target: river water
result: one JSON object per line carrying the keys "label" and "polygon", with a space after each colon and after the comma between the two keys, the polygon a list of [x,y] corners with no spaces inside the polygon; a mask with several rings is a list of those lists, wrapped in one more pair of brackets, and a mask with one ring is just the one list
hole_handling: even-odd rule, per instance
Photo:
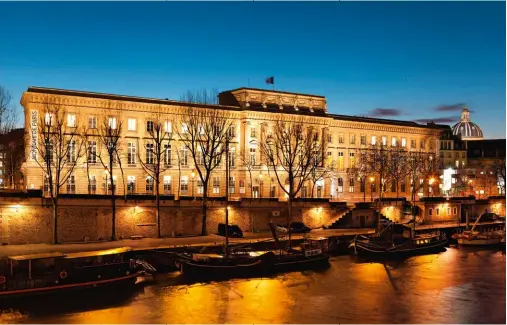
{"label": "river water", "polygon": [[451,247],[445,253],[415,257],[403,261],[391,262],[385,264],[360,261],[350,256],[331,257],[331,266],[323,271],[293,272],[270,278],[233,280],[221,282],[185,284],[180,275],[172,274],[159,276],[154,280],[144,279],[130,292],[116,292],[101,297],[77,296],[71,301],[56,301],[46,300],[13,309],[0,311],[0,323],[336,323],[506,323],[506,270],[505,251],[457,248]]}

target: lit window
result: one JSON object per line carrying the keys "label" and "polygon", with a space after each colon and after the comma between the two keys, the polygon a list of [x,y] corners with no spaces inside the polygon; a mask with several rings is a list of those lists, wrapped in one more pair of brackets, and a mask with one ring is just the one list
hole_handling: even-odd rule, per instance
{"label": "lit window", "polygon": [[147,132],[153,132],[154,128],[154,122],[150,120],[148,120],[147,123],[146,128]]}
{"label": "lit window", "polygon": [[406,147],[407,142],[406,144],[406,138],[401,138],[401,145],[402,147]]}
{"label": "lit window", "polygon": [[128,194],[134,194],[135,192],[135,176],[127,176],[127,188]]}
{"label": "lit window", "polygon": [[181,131],[183,134],[188,133],[188,125],[186,123],[182,123],[181,127]]}
{"label": "lit window", "polygon": [[372,136],[371,139],[371,145],[376,145],[376,136]]}
{"label": "lit window", "polygon": [[54,117],[53,113],[49,113],[49,112],[45,114],[45,122],[46,126],[52,125],[53,123]]}
{"label": "lit window", "polygon": [[397,138],[396,137],[392,137],[392,146],[396,146],[397,144]]}
{"label": "lit window", "polygon": [[128,119],[128,131],[135,131],[136,129],[136,119],[130,118],[132,119]]}
{"label": "lit window", "polygon": [[386,136],[382,136],[382,145],[385,146],[387,145],[387,137]]}
{"label": "lit window", "polygon": [[366,145],[366,137],[365,135],[361,135],[360,138],[360,144],[362,145]]}
{"label": "lit window", "polygon": [[344,138],[343,134],[339,134],[339,142],[338,140],[339,144],[343,144],[344,142]]}
{"label": "lit window", "polygon": [[97,127],[97,120],[95,116],[90,116],[88,119],[88,127],[91,129],[96,129]]}
{"label": "lit window", "polygon": [[432,208],[429,208],[428,213],[429,216],[432,216],[433,210]]}
{"label": "lit window", "polygon": [[128,143],[128,164],[135,164],[136,162],[136,148],[135,143]]}
{"label": "lit window", "polygon": [[166,194],[170,194],[171,190],[171,176],[164,176],[163,179],[164,189],[164,193]]}
{"label": "lit window", "polygon": [[215,194],[219,194],[220,192],[220,177],[216,176],[214,177],[213,178],[213,193]]}
{"label": "lit window", "polygon": [[76,127],[76,115],[74,114],[68,114],[67,117],[67,123],[68,127]]}
{"label": "lit window", "polygon": [[108,120],[108,124],[109,128],[114,129],[118,128],[117,127],[117,121],[116,117],[109,117]]}
{"label": "lit window", "polygon": [[172,125],[170,121],[166,121],[164,124],[164,129],[166,133],[172,133]]}

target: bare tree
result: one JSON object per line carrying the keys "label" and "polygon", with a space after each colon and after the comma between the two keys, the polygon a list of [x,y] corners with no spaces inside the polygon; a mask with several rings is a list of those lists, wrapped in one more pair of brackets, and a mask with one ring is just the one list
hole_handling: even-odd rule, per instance
{"label": "bare tree", "polygon": [[367,180],[371,173],[367,159],[367,153],[366,149],[361,148],[357,149],[355,153],[357,154],[353,164],[351,164],[351,167],[347,169],[347,174],[349,178],[356,180],[356,179],[360,182],[360,186],[363,190],[363,202],[366,202],[366,184]]}
{"label": "bare tree", "polygon": [[395,188],[396,192],[396,198],[400,197],[399,196],[399,187],[400,183],[408,176],[408,167],[407,169],[408,161],[408,154],[407,150],[398,143],[390,149],[389,158],[389,162],[387,166],[387,172],[390,178],[394,183]]}
{"label": "bare tree", "polygon": [[497,180],[498,185],[499,189],[500,195],[505,195],[506,193],[506,157],[501,157],[503,158],[496,159],[494,162],[493,167],[492,169]]}
{"label": "bare tree", "polygon": [[121,111],[120,107],[114,108],[112,103],[110,103],[106,113],[103,115],[98,127],[98,137],[101,144],[104,148],[104,150],[100,150],[98,156],[100,162],[105,170],[106,176],[106,190],[108,186],[107,182],[109,181],[109,185],[111,189],[112,219],[112,229],[111,240],[116,240],[116,199],[115,195],[116,187],[114,180],[115,165],[119,166],[121,154],[122,146],[121,136],[123,124],[121,117]]}
{"label": "bare tree", "polygon": [[156,204],[157,236],[161,238],[160,205],[160,186],[162,174],[164,172],[170,167],[170,158],[168,157],[170,142],[172,139],[172,127],[170,123],[167,119],[167,115],[159,107],[158,111],[152,114],[151,118],[147,122],[147,129],[149,136],[144,145],[145,153],[145,160],[142,159],[140,152],[138,152],[139,161],[144,170],[149,176],[154,184],[155,188]]}
{"label": "bare tree", "polygon": [[[311,153],[311,171],[308,179],[312,182],[311,196],[313,199],[314,195],[315,187],[318,181],[330,178],[331,174],[333,171],[334,163],[332,160],[326,161],[324,154],[325,155],[327,148],[325,140],[318,142],[319,147],[315,148],[316,150]],[[314,134],[318,136],[318,132]]]}
{"label": "bare tree", "polygon": [[5,134],[12,130],[14,126],[17,121],[17,115],[14,107],[12,103],[12,97],[10,93],[4,88],[0,84],[0,134]]}
{"label": "bare tree", "polygon": [[58,207],[61,189],[69,180],[72,176],[77,162],[83,154],[83,145],[79,138],[76,115],[67,115],[66,109],[55,99],[49,99],[45,101],[38,128],[39,139],[37,148],[38,156],[36,161],[43,171],[45,176],[45,186],[50,195],[53,206],[53,243],[58,243]]}
{"label": "bare tree", "polygon": [[[226,148],[225,144],[227,139],[231,122],[224,111],[212,108],[197,107],[193,104],[216,104],[217,97],[216,93],[203,90],[200,92],[187,92],[181,100],[190,104],[183,108],[183,112],[180,117],[181,127],[175,127],[175,132],[186,149],[191,153],[196,170],[203,187],[202,212],[202,229],[201,234],[206,235],[208,187],[210,178],[213,171],[220,165]],[[229,180],[226,180],[227,187]]]}
{"label": "bare tree", "polygon": [[243,148],[240,152],[240,163],[242,167],[246,169],[249,175],[249,180],[250,180],[249,184],[250,190],[250,201],[252,201],[253,195],[253,182],[252,171],[256,163],[254,158]]}
{"label": "bare tree", "polygon": [[[302,187],[309,178],[312,171],[312,157],[317,154],[322,154],[323,147],[315,137],[316,132],[318,137],[318,133],[314,127],[305,127],[306,123],[300,118],[296,118],[289,122],[279,121],[275,122],[271,135],[267,140],[259,143],[260,150],[264,160],[273,170],[279,185],[286,194],[288,198],[288,218],[287,222],[289,230],[289,250],[291,245],[291,229],[290,225],[292,218],[292,203],[300,191]],[[288,184],[288,188],[284,187]]]}

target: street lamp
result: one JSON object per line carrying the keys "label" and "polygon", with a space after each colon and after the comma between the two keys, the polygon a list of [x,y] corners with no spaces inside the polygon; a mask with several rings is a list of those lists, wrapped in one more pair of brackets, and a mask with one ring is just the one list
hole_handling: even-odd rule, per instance
{"label": "street lamp", "polygon": [[195,174],[193,171],[191,174],[192,190],[192,196],[195,201],[194,190]]}
{"label": "street lamp", "polygon": [[374,182],[375,178],[374,177],[370,177],[370,189],[371,197],[371,201],[373,201],[373,192]]}
{"label": "street lamp", "polygon": [[430,178],[429,181],[430,188],[431,194],[432,197],[433,195],[433,184],[435,180],[434,178]]}
{"label": "street lamp", "polygon": [[107,196],[108,192],[108,186],[109,188],[108,178],[109,172],[106,168],[104,171],[105,177],[104,175],[105,179],[105,192],[107,193],[105,193]]}
{"label": "street lamp", "polygon": [[259,174],[259,198],[262,198],[262,194],[263,182],[263,175],[261,174]]}

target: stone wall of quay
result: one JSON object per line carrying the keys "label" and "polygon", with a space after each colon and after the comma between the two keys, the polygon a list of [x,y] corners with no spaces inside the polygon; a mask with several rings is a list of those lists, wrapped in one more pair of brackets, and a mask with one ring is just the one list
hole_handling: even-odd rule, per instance
{"label": "stone wall of quay", "polygon": [[[53,234],[53,209],[50,200],[35,198],[23,199],[1,198],[0,203],[0,242],[10,244],[51,243]],[[58,213],[58,238],[61,243],[106,240],[111,240],[112,217],[111,201],[107,199],[60,199]],[[116,233],[118,238],[129,238],[133,236],[156,237],[157,231],[155,200],[126,200],[118,199],[116,203]],[[287,223],[287,202],[255,202],[229,203],[229,224],[236,224],[244,231],[263,231],[269,229],[268,223]],[[169,200],[161,202],[161,233],[163,237],[197,235],[201,233],[202,217],[200,201],[177,201]],[[293,221],[302,221],[310,227],[320,227],[328,224],[346,210],[346,204],[332,205],[328,203],[293,203]],[[225,212],[227,205],[223,202],[210,202],[208,206],[207,233],[216,233],[219,223],[225,223]]]}
{"label": "stone wall of quay", "polygon": [[[50,199],[38,198],[0,197],[0,243],[9,244],[22,244],[51,243],[53,236],[53,210]],[[73,199],[60,199],[58,225],[58,238],[61,243],[107,240],[111,239],[112,220],[111,202],[108,198],[86,199]],[[287,223],[287,203],[274,201],[256,199],[229,203],[229,224],[236,224],[245,232],[269,230],[268,223]],[[116,233],[118,238],[129,238],[133,236],[156,237],[157,232],[155,200],[130,200],[116,199]],[[485,212],[494,212],[500,215],[505,215],[505,197],[496,199],[456,202],[417,202],[420,209],[420,218],[426,223],[453,222],[464,218],[464,211],[468,211],[470,216],[479,215]],[[198,235],[201,231],[202,220],[200,201],[185,201],[163,200],[161,204],[161,234],[165,237]],[[293,221],[301,221],[313,228],[328,226],[345,214],[349,210],[346,203],[312,202],[293,202]],[[225,213],[227,206],[225,202],[216,201],[208,203],[207,233],[216,233],[218,224],[225,222]],[[371,209],[361,210],[357,209],[353,211],[347,227],[351,228],[372,226],[376,223]],[[407,218],[403,213],[401,204],[385,202],[379,209],[384,216],[393,221],[402,221]],[[367,220],[361,224],[361,215]],[[429,208],[433,209],[429,216]],[[439,213],[435,215],[438,207]]]}

